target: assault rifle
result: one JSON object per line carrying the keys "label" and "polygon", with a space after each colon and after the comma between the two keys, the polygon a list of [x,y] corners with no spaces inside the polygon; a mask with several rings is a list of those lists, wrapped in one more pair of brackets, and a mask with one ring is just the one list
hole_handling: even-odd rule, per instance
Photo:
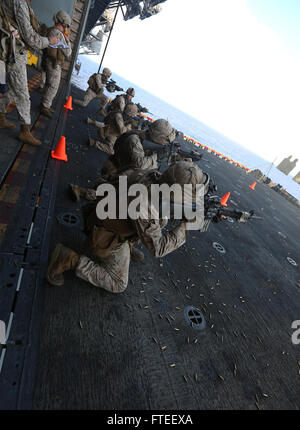
{"label": "assault rifle", "polygon": [[126,123],[130,123],[132,124],[134,129],[138,130],[142,130],[145,128],[144,124],[146,121],[142,116],[138,115],[134,117],[130,117],[123,113],[123,118]]}
{"label": "assault rifle", "polygon": [[254,210],[244,211],[237,209],[223,206],[221,203],[221,198],[218,196],[204,196],[204,209],[205,219],[210,220],[213,222],[219,222],[223,217],[230,218],[239,222],[240,223],[245,223],[252,219],[262,220],[263,218],[256,216]]}
{"label": "assault rifle", "polygon": [[162,148],[157,151],[159,159],[168,158],[168,163],[171,164],[172,162],[179,161],[186,158],[191,158],[193,162],[194,161],[198,161],[202,160],[203,155],[199,153],[196,151],[186,151],[182,150],[179,144],[175,142],[173,142],[168,144],[162,145]]}
{"label": "assault rifle", "polygon": [[181,149],[180,145],[177,144],[175,147],[175,152],[173,148],[173,154],[177,154],[183,158],[190,158],[194,161],[199,161],[203,159],[203,154],[201,154],[198,152],[193,150],[189,151],[185,151]]}
{"label": "assault rifle", "polygon": [[147,108],[142,106],[140,103],[136,103],[137,109],[138,107],[138,112],[141,113],[139,112],[145,113],[149,113],[151,114]]}
{"label": "assault rifle", "polygon": [[119,87],[113,79],[109,80],[111,81],[107,81],[106,85],[106,89],[110,92],[115,92],[115,91],[119,92],[123,92],[124,91],[123,88]]}
{"label": "assault rifle", "polygon": [[[155,152],[157,153],[158,160],[162,160],[165,158],[169,159],[168,160],[168,164],[188,158],[191,158],[193,162],[194,161],[198,161],[202,159],[202,155],[195,151],[185,151],[181,150],[180,146],[178,146],[174,149],[175,148],[171,148],[170,144],[166,144],[164,145],[160,145],[161,147],[160,149],[150,150],[148,150],[147,154],[150,155]],[[144,128],[143,126],[142,129]]]}
{"label": "assault rifle", "polygon": [[[246,223],[251,220],[263,220],[263,218],[256,216],[254,210],[244,211],[237,209],[228,207],[222,202],[222,198],[213,193],[217,190],[217,186],[208,178],[208,192],[204,196],[204,207],[200,204],[200,208],[204,210],[204,222],[203,226],[200,231],[203,232],[207,231],[211,222],[216,223],[220,222],[222,219],[226,219],[230,218],[240,223]],[[186,203],[181,205],[183,210],[185,205],[190,210],[196,211],[197,207],[196,203]],[[175,208],[178,204],[171,202],[171,219]]]}

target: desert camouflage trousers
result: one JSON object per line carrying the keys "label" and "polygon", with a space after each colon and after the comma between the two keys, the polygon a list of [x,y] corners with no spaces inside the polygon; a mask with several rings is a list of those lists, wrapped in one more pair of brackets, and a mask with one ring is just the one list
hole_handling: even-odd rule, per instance
{"label": "desert camouflage trousers", "polygon": [[40,87],[43,88],[44,86],[44,90],[42,98],[42,105],[47,108],[51,108],[53,100],[57,93],[59,86],[61,78],[61,66],[57,64],[54,68],[51,62],[46,62],[46,71],[43,71],[41,81]]}
{"label": "desert camouflage trousers", "polygon": [[75,270],[76,276],[84,280],[97,287],[103,288],[107,291],[114,293],[122,293],[127,288],[128,282],[130,259],[130,248],[128,242],[126,242],[118,245],[111,253],[109,257],[104,260],[102,260],[97,263],[85,256],[81,255]]}
{"label": "desert camouflage trousers", "polygon": [[0,113],[6,113],[8,107],[13,100],[14,100],[21,124],[31,125],[31,118],[30,111],[31,105],[28,87],[27,76],[27,71],[26,67],[27,63],[27,51],[24,51],[24,54],[16,53],[16,63],[12,67],[9,72],[7,76],[7,81],[8,91],[4,94],[0,96]]}
{"label": "desert camouflage trousers", "polygon": [[95,92],[90,88],[88,88],[85,94],[83,101],[76,99],[74,101],[75,104],[85,107],[94,99],[96,98],[100,100],[102,107],[105,108],[109,101],[108,97],[106,95],[102,94],[98,94]]}

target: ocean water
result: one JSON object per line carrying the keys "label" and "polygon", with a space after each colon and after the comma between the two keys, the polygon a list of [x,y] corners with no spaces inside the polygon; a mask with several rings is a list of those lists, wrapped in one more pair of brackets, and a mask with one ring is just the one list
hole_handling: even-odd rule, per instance
{"label": "ocean water", "polygon": [[[300,200],[300,185],[293,181],[291,176],[286,176],[274,166],[269,170],[271,166],[271,162],[264,159],[236,142],[231,140],[220,133],[185,113],[170,105],[166,102],[153,95],[113,72],[112,77],[116,82],[125,92],[128,87],[135,87],[136,94],[133,101],[146,107],[150,111],[147,115],[154,119],[163,118],[168,120],[177,130],[181,131],[187,136],[242,164],[250,169],[260,169],[263,173],[267,173],[271,180],[282,185],[291,195]],[[77,76],[77,71],[74,71],[72,77],[72,84],[85,91],[88,87],[87,80],[92,74],[98,71],[99,65],[93,60],[93,56],[81,55],[77,58],[81,63],[80,73]],[[106,93],[111,98],[120,93]]]}

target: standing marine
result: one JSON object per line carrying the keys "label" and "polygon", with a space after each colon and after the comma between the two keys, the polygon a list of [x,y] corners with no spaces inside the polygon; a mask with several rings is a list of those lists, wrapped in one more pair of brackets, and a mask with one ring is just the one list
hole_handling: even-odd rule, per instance
{"label": "standing marine", "polygon": [[[0,128],[12,129],[16,126],[6,121],[6,112],[9,105],[14,100],[18,113],[21,126],[18,136],[19,140],[25,143],[37,146],[41,145],[41,141],[34,138],[30,131],[31,121],[31,116],[30,111],[31,105],[27,80],[27,49],[31,48],[35,50],[40,50],[48,47],[49,45],[58,43],[58,36],[41,37],[39,33],[40,29],[40,24],[29,5],[31,0],[1,0],[0,9],[2,27],[8,34],[7,40],[1,39],[0,48],[1,59],[6,65],[6,77],[7,91],[0,98]],[[1,37],[3,37],[3,31],[1,31]]]}
{"label": "standing marine", "polygon": [[70,41],[67,34],[71,25],[71,17],[64,11],[58,11],[53,17],[55,25],[48,29],[47,35],[50,36],[53,34],[59,36],[59,41],[62,45],[62,47],[55,48],[49,47],[43,50],[43,68],[40,89],[43,89],[43,94],[41,104],[41,113],[51,118],[53,112],[52,108],[52,103],[57,93],[61,78],[61,72],[65,61],[71,57],[72,51]]}

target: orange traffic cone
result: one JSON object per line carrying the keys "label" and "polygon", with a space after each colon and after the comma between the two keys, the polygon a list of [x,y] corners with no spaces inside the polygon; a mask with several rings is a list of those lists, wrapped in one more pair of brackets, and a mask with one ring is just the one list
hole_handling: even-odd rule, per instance
{"label": "orange traffic cone", "polygon": [[255,185],[256,187],[257,182],[255,182],[251,185],[248,186],[253,190],[255,190]]}
{"label": "orange traffic cone", "polygon": [[64,108],[66,108],[68,110],[73,110],[72,105],[72,96],[69,96],[69,97],[66,104],[65,103]]}
{"label": "orange traffic cone", "polygon": [[53,158],[67,162],[68,160],[66,153],[66,140],[64,136],[63,135],[60,139],[55,151],[52,150],[51,153],[52,158]]}
{"label": "orange traffic cone", "polygon": [[227,193],[222,197],[221,202],[220,202],[222,206],[227,206],[227,202],[228,202],[230,196],[230,192]]}

